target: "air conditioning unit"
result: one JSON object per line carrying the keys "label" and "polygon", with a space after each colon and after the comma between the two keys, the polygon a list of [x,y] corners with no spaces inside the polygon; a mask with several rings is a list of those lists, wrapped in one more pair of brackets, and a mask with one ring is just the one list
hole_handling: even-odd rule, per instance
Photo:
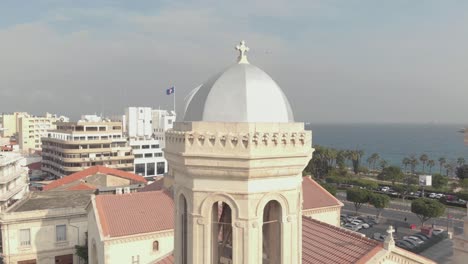
{"label": "air conditioning unit", "polygon": [[116,194],[120,195],[123,194],[123,189],[121,188],[116,188]]}
{"label": "air conditioning unit", "polygon": [[123,192],[125,194],[130,194],[130,187],[124,187]]}

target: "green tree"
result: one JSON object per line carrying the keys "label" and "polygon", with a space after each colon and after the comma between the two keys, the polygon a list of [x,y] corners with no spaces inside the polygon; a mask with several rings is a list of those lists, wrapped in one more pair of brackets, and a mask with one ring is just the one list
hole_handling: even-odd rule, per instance
{"label": "green tree", "polygon": [[438,159],[440,172],[438,173],[442,174],[442,169],[444,165],[446,162],[446,161],[445,157],[441,157]]}
{"label": "green tree", "polygon": [[346,199],[354,204],[356,215],[357,215],[360,208],[361,208],[362,204],[369,202],[370,193],[368,190],[364,189],[355,188],[351,188],[346,190],[347,197]]}
{"label": "green tree", "polygon": [[468,165],[464,165],[459,167],[456,169],[456,176],[461,180],[468,179]]}
{"label": "green tree", "polygon": [[380,218],[382,211],[384,208],[388,207],[388,206],[390,202],[390,198],[389,196],[384,194],[380,194],[374,193],[375,194],[371,194],[369,198],[369,203],[374,206],[377,210],[377,214],[376,215],[378,220]]}
{"label": "green tree", "polygon": [[364,151],[362,150],[352,150],[348,152],[348,156],[352,163],[353,171],[356,175],[359,173],[360,163],[361,159],[364,154]]}
{"label": "green tree", "polygon": [[428,160],[427,165],[429,168],[429,173],[433,172],[432,171],[432,169],[435,165],[435,161],[431,159],[432,160]]}
{"label": "green tree", "polygon": [[459,157],[457,160],[457,164],[459,168],[460,167],[464,165],[465,165],[465,159],[463,157]]}
{"label": "green tree", "polygon": [[328,152],[327,148],[320,146],[316,145],[314,146],[315,150],[314,154],[312,158],[309,162],[305,169],[308,173],[312,174],[315,178],[320,179],[324,178],[328,173],[330,169],[329,160],[329,155],[326,153]]}
{"label": "green tree", "polygon": [[448,178],[443,176],[440,174],[434,174],[432,177],[432,186],[437,189],[440,189],[447,186],[448,182]]}
{"label": "green tree", "polygon": [[376,170],[376,164],[378,160],[379,162],[380,157],[378,153],[373,153],[368,159],[369,166],[372,165],[372,169]]}
{"label": "green tree", "polygon": [[446,170],[446,176],[449,177],[447,176],[452,175],[454,168],[454,166],[452,164],[448,163],[444,165],[444,167]]}
{"label": "green tree", "polygon": [[410,155],[410,161],[411,173],[414,174],[415,174],[416,168],[419,163],[418,158],[417,160],[416,156],[412,155],[411,157]]}
{"label": "green tree", "polygon": [[425,166],[427,162],[429,159],[427,154],[422,154],[419,158],[419,159],[422,163],[422,171],[424,174],[425,170]]}
{"label": "green tree", "polygon": [[395,185],[395,182],[403,179],[404,175],[399,167],[395,166],[390,166],[385,168],[384,168],[381,173],[379,173],[377,177],[379,180],[390,181],[392,182],[392,185]]}
{"label": "green tree", "polygon": [[396,192],[400,193],[403,200],[412,192],[416,192],[418,188],[414,184],[413,185],[409,179],[408,181],[407,179],[406,184],[397,185],[393,186],[393,188]]}
{"label": "green tree", "polygon": [[410,158],[406,157],[402,160],[402,163],[404,166],[405,173],[407,173],[407,168],[411,163],[411,162]]}
{"label": "green tree", "polygon": [[388,162],[385,160],[381,160],[379,163],[379,165],[381,169],[382,170],[383,170],[388,166]]}
{"label": "green tree", "polygon": [[441,203],[439,201],[426,198],[419,198],[414,200],[411,204],[411,211],[417,215],[421,222],[421,226],[424,226],[424,223],[428,220],[435,217],[439,217],[443,215],[445,210],[445,206]]}

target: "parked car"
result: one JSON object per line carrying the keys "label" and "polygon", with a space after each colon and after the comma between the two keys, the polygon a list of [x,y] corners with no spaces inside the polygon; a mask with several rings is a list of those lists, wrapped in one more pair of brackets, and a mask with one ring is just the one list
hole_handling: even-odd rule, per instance
{"label": "parked car", "polygon": [[387,186],[383,186],[380,190],[384,192],[388,192],[390,189],[391,188]]}
{"label": "parked car", "polygon": [[352,224],[348,223],[343,226],[343,227],[350,230],[355,231],[357,231],[361,229],[360,226],[359,226],[355,224]]}
{"label": "parked car", "polygon": [[446,230],[444,230],[440,228],[436,228],[432,230],[432,234],[434,235],[438,235],[444,232]]}
{"label": "parked car", "polygon": [[418,244],[423,244],[424,242],[423,240],[415,236],[406,236],[405,235],[404,240],[410,240],[414,241]]}
{"label": "parked car", "polygon": [[426,241],[430,238],[429,237],[421,233],[416,233],[418,234],[414,234],[413,236],[418,238],[422,240],[422,241]]}
{"label": "parked car", "polygon": [[416,247],[413,244],[403,240],[398,240],[395,242],[396,246],[406,249],[412,249]]}
{"label": "parked car", "polygon": [[416,241],[408,239],[404,239],[401,241],[405,241],[411,244],[415,247],[419,246],[419,242],[418,244]]}
{"label": "parked car", "polygon": [[368,224],[360,220],[355,220],[350,223],[353,224],[360,225],[362,228],[367,229],[370,227]]}

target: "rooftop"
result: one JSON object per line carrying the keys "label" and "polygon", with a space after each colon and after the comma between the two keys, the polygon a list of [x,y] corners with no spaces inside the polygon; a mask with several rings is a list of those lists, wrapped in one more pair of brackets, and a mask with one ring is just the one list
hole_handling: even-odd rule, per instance
{"label": "rooftop", "polygon": [[103,234],[108,237],[118,237],[138,234],[151,233],[161,231],[174,229],[174,204],[172,199],[169,194],[163,191],[155,191],[153,192],[144,192],[116,195],[101,195],[95,196],[95,204]]}
{"label": "rooftop", "polygon": [[326,207],[337,206],[343,206],[343,204],[315,181],[308,176],[304,177],[303,178],[302,186],[303,190],[303,210],[306,210]]}
{"label": "rooftop", "polygon": [[84,208],[89,203],[91,195],[94,192],[89,190],[72,191],[68,191],[45,192],[30,192],[28,196],[24,200],[20,201],[15,205],[9,208],[8,212],[21,212],[39,210],[43,210],[63,208],[75,208],[80,207]]}
{"label": "rooftop", "polygon": [[77,172],[54,181],[44,187],[44,191],[51,190],[73,182],[81,180],[87,177],[92,175],[99,174],[111,175],[132,180],[136,182],[144,183],[148,182],[143,177],[132,173],[119,170],[102,166],[94,166],[79,172]]}
{"label": "rooftop", "polygon": [[325,264],[334,263],[347,264],[364,263],[378,253],[382,249],[382,245],[377,241],[364,237],[357,233],[306,217],[303,217],[302,261],[304,263]]}

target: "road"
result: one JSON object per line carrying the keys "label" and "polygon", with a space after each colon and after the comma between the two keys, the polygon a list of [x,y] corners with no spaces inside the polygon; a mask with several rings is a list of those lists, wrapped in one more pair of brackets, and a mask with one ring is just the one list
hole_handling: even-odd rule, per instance
{"label": "road", "polygon": [[[390,225],[390,224],[398,228],[402,227],[407,227],[411,224],[416,224],[418,227],[420,224],[420,220],[415,214],[410,211],[410,207],[408,206],[396,204],[391,204],[391,206],[383,210],[381,216],[387,219],[387,224]],[[459,215],[462,214],[458,214],[453,218],[449,220],[449,227],[453,229],[454,234],[457,235],[463,233],[463,221]],[[434,224],[436,226],[441,227],[445,229],[447,228],[447,219],[445,216],[443,217],[431,219],[426,223],[430,225]],[[346,201],[341,195],[337,195],[340,200],[345,204],[343,209],[344,213],[354,213],[354,205],[350,202]],[[377,211],[373,206],[367,204],[363,204],[359,212],[364,214],[375,215]],[[407,219],[406,224],[404,219]]]}

